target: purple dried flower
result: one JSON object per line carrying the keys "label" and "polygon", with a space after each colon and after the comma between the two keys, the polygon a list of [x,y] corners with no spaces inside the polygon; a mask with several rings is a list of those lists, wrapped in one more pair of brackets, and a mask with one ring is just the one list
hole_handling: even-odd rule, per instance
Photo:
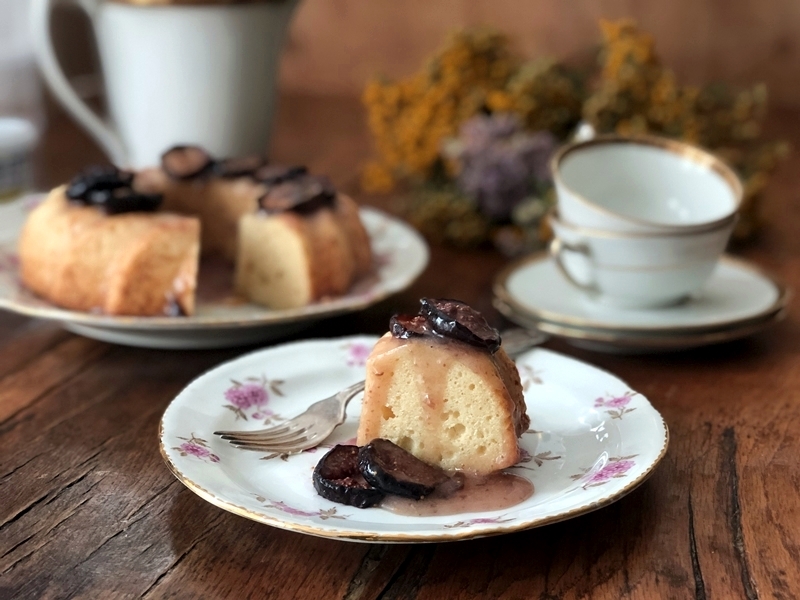
{"label": "purple dried flower", "polygon": [[531,193],[536,183],[550,181],[548,161],[556,146],[556,139],[547,131],[532,133],[524,131],[520,120],[512,114],[495,114],[490,116],[480,115],[472,118],[465,122],[460,129],[455,157],[460,161],[461,169],[457,183],[462,192],[475,200],[480,211],[491,219],[506,220],[516,205]]}

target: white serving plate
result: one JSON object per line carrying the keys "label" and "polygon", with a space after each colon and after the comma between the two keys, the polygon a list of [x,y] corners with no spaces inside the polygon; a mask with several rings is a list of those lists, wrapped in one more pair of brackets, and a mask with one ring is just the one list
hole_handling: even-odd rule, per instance
{"label": "white serving plate", "polygon": [[109,342],[143,347],[179,349],[227,347],[276,339],[309,326],[321,319],[366,308],[408,287],[424,271],[429,259],[428,245],[415,230],[401,221],[375,209],[362,207],[361,215],[370,237],[376,264],[374,275],[358,283],[344,296],[318,302],[302,308],[279,310],[233,300],[231,296],[215,292],[203,295],[204,279],[219,276],[219,268],[210,276],[201,268],[196,313],[189,317],[145,317],[113,316],[62,309],[32,294],[19,282],[16,240],[27,213],[42,196],[30,196],[0,206],[0,308],[34,317],[59,321],[66,328],[81,335]]}

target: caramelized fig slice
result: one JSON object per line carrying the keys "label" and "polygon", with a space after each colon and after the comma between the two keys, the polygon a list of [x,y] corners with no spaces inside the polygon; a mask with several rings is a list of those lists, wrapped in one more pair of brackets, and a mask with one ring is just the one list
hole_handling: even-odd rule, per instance
{"label": "caramelized fig slice", "polygon": [[256,172],[264,166],[266,162],[265,157],[254,155],[241,157],[229,158],[215,162],[214,172],[218,175],[224,178],[235,178],[245,176],[255,176]]}
{"label": "caramelized fig slice", "polygon": [[469,344],[478,347],[487,349],[492,353],[496,352],[502,342],[499,333],[495,328],[491,327],[481,314],[463,302],[449,299],[434,299],[422,298],[421,303],[420,314],[426,317],[434,331],[440,334]]}
{"label": "caramelized fig slice", "polygon": [[449,481],[450,477],[441,469],[424,462],[389,440],[379,438],[360,448],[358,455],[358,465],[366,481],[384,492],[412,499],[419,500],[429,495],[439,486]]}
{"label": "caramelized fig slice", "polygon": [[159,207],[163,199],[162,195],[158,194],[146,194],[138,193],[128,187],[113,189],[103,203],[98,203],[105,209],[106,213],[111,215],[130,212],[153,212]]}
{"label": "caramelized fig slice", "polygon": [[420,315],[406,315],[396,314],[391,317],[390,322],[390,331],[395,338],[402,339],[406,339],[433,334],[425,317]]}
{"label": "caramelized fig slice", "polygon": [[110,190],[130,185],[134,175],[131,172],[123,171],[112,165],[96,165],[87,168],[75,176],[70,182],[67,188],[66,193],[67,197],[74,200],[88,200],[88,193],[94,190]]}
{"label": "caramelized fig slice", "polygon": [[182,180],[191,179],[206,174],[213,168],[214,162],[210,155],[203,149],[198,146],[183,145],[179,145],[171,148],[164,153],[161,158],[162,163],[162,167],[169,176],[175,179]]}
{"label": "caramelized fig slice", "polygon": [[323,207],[332,205],[336,197],[336,190],[328,179],[322,176],[303,175],[293,179],[277,184],[270,188],[259,200],[259,208],[269,214],[282,212],[290,210],[302,214],[309,214]]}
{"label": "caramelized fig slice", "polygon": [[314,487],[319,495],[331,501],[361,508],[367,508],[373,506],[382,500],[386,494],[367,483],[359,470],[358,459],[359,447],[351,445],[337,445],[321,458],[314,470],[312,478]]}

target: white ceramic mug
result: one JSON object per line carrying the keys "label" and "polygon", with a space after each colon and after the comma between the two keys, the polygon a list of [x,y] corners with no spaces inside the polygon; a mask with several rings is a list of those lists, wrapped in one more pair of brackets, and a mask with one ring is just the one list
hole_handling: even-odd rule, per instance
{"label": "white ceramic mug", "polygon": [[265,153],[268,146],[274,108],[278,64],[286,29],[298,0],[291,0],[242,4],[141,6],[97,0],[76,0],[90,16],[96,36],[106,89],[109,122],[104,121],[79,98],[59,67],[50,38],[49,27],[51,8],[58,0],[33,0],[31,14],[34,45],[41,70],[47,83],[63,105],[91,134],[115,164],[138,169],[157,164],[163,151],[175,144],[199,144],[218,157]]}
{"label": "white ceramic mug", "polygon": [[561,220],[577,226],[622,233],[664,233],[715,228],[734,217],[742,198],[742,185],[735,173],[717,157],[697,147],[670,139],[653,136],[635,136],[627,137],[608,135],[568,145],[556,152],[551,164],[557,195],[557,204]]}
{"label": "white ceramic mug", "polygon": [[680,233],[644,234],[623,234],[571,226],[551,213],[550,223],[555,236],[550,245],[550,251],[557,266],[568,281],[586,293],[587,297],[605,304],[626,308],[651,308],[675,304],[697,293],[709,278],[726,246],[736,220],[731,218],[716,227],[700,231],[685,231]]}

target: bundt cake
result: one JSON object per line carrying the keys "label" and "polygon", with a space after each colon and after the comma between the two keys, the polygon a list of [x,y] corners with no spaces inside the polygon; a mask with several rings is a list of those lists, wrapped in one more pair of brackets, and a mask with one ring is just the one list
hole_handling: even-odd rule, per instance
{"label": "bundt cake", "polygon": [[459,301],[422,299],[418,316],[392,316],[390,331],[379,340],[367,360],[365,389],[357,439],[360,446],[379,438],[388,439],[427,463],[449,470],[459,470],[478,475],[484,475],[516,464],[520,459],[518,439],[530,426],[517,367],[501,347],[499,333],[489,326],[480,314]]}
{"label": "bundt cake", "polygon": [[45,202],[31,212],[22,230],[19,246],[22,282],[33,291],[61,307],[119,315],[191,315],[194,310],[198,254],[219,255],[235,264],[234,290],[246,299],[276,309],[299,307],[332,296],[341,295],[372,268],[370,242],[353,199],[336,192],[326,178],[310,175],[304,168],[267,165],[259,158],[215,160],[198,147],[177,146],[164,154],[161,168],[146,169],[134,174],[107,167],[87,170],[66,186],[54,189]]}
{"label": "bundt cake", "polygon": [[68,199],[63,186],[52,191],[43,202],[29,214],[19,240],[20,272],[23,283],[39,295],[65,308],[119,315],[165,315],[192,314],[194,307],[199,245],[200,221],[196,218],[167,213],[128,212],[109,216],[94,207],[73,203]]}

